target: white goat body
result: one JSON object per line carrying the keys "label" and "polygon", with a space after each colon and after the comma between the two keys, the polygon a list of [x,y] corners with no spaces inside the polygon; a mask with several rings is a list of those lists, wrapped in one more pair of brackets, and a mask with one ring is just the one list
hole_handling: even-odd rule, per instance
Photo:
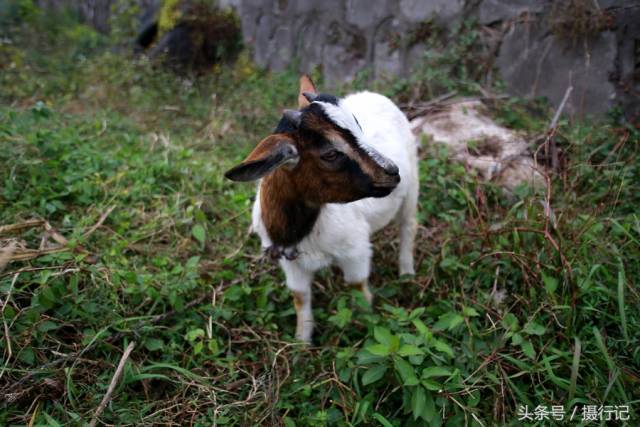
{"label": "white goat body", "polygon": [[[295,260],[281,259],[280,264],[286,276],[286,285],[294,294],[298,313],[297,338],[304,341],[310,341],[313,328],[313,319],[311,309],[311,286],[314,272],[330,265],[340,266],[346,282],[361,285],[366,298],[371,301],[372,296],[366,284],[370,273],[372,252],[370,235],[396,219],[400,230],[399,263],[399,274],[413,274],[413,244],[416,228],[416,209],[419,183],[416,143],[407,119],[391,100],[379,94],[368,92],[359,92],[340,100],[335,112],[327,111],[328,116],[342,114],[346,117],[355,116],[359,129],[349,129],[364,139],[364,144],[372,147],[397,165],[402,180],[388,196],[381,198],[367,198],[344,204],[330,203],[323,205],[310,234],[296,245],[299,255]],[[262,219],[259,193],[253,206],[252,228],[259,235],[263,248],[269,248],[272,244]],[[340,123],[340,117],[330,117],[336,122]],[[355,126],[347,123],[343,126]]]}

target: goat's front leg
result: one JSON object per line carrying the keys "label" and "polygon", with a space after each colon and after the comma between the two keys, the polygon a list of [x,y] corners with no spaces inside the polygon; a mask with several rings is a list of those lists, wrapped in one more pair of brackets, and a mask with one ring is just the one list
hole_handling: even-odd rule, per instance
{"label": "goat's front leg", "polygon": [[312,296],[311,287],[313,274],[298,267],[294,262],[282,261],[281,264],[286,276],[286,283],[288,288],[292,291],[294,307],[295,307],[297,319],[295,338],[306,343],[310,343],[312,338],[314,323],[312,311]]}
{"label": "goat's front leg", "polygon": [[293,299],[297,317],[296,330],[295,338],[306,343],[310,343],[312,336],[314,323],[311,305],[311,293],[309,289],[309,292],[293,291]]}
{"label": "goat's front leg", "polygon": [[339,261],[339,265],[343,272],[345,281],[351,286],[359,288],[362,292],[364,297],[370,305],[373,303],[373,295],[368,285],[368,278],[370,273],[371,255],[371,250],[366,245],[359,257],[344,258]]}

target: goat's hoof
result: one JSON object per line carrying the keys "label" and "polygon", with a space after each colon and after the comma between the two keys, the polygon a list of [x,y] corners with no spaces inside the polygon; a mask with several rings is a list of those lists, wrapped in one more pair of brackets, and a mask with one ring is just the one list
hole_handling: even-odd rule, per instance
{"label": "goat's hoof", "polygon": [[296,341],[297,341],[307,346],[311,345],[312,342],[311,337],[304,337],[296,334],[296,338],[295,336]]}
{"label": "goat's hoof", "polygon": [[402,268],[401,266],[399,274],[400,277],[407,276],[415,276],[415,271],[413,267],[408,267]]}

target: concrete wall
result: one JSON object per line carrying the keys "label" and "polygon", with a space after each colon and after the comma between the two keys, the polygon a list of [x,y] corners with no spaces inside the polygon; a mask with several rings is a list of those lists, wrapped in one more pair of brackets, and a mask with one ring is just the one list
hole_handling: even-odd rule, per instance
{"label": "concrete wall", "polygon": [[[430,47],[420,43],[407,43],[407,37],[429,21],[448,30],[465,19],[475,19],[482,25],[489,58],[512,94],[529,97],[544,96],[557,106],[569,84],[575,87],[565,112],[579,115],[588,114],[601,115],[617,104],[630,116],[640,120],[640,0],[217,0],[218,5],[235,8],[241,18],[243,35],[258,64],[273,70],[283,70],[295,60],[299,61],[300,71],[308,71],[319,65],[327,82],[352,80],[359,71],[369,70],[374,77],[406,75],[419,65],[419,60]],[[104,32],[108,29],[108,10],[115,0],[37,0],[41,5],[74,4],[95,27]],[[134,0],[152,12],[157,10],[162,0]],[[586,37],[572,37],[573,28],[594,26]]]}
{"label": "concrete wall", "polygon": [[[585,37],[562,37],[563,20],[571,20],[579,0],[511,0],[230,0],[240,13],[245,41],[253,49],[255,62],[272,70],[283,70],[296,58],[300,61],[300,71],[307,71],[320,65],[327,81],[341,81],[353,79],[357,72],[368,69],[375,77],[405,75],[415,67],[428,47],[419,43],[408,48],[407,43],[398,43],[398,37],[404,38],[426,21],[431,20],[438,25],[450,28],[464,19],[474,18],[486,28],[486,42],[501,78],[505,81],[509,92],[522,96],[545,96],[555,105],[559,104],[569,83],[575,87],[566,109],[568,113],[601,115],[615,105],[620,105],[631,115],[640,113],[640,3],[636,0],[584,0],[589,5],[582,19],[599,20],[598,28]],[[591,8],[598,3],[600,11]]]}

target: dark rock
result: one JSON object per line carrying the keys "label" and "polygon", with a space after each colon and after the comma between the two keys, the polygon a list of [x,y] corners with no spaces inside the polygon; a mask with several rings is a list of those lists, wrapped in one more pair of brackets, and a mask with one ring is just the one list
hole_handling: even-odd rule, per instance
{"label": "dark rock", "polygon": [[412,23],[418,23],[426,20],[431,19],[440,24],[447,24],[457,20],[462,17],[465,4],[464,0],[399,0],[399,7],[404,19]]}
{"label": "dark rock", "polygon": [[557,107],[560,102],[568,86],[572,85],[574,89],[565,110],[568,114],[602,114],[612,107],[616,97],[616,90],[610,79],[610,74],[614,72],[617,47],[615,35],[611,32],[604,32],[576,46],[571,45],[558,39],[540,22],[514,24],[504,39],[496,63],[508,87],[513,93],[528,97],[545,96]]}
{"label": "dark rock", "polygon": [[373,28],[389,15],[388,6],[388,2],[385,0],[348,0],[346,3],[346,22],[360,29],[367,30],[365,29]]}
{"label": "dark rock", "polygon": [[533,13],[539,13],[550,7],[552,1],[548,0],[483,0],[479,5],[477,13],[479,23],[486,25],[502,21],[506,21],[517,17],[526,12]]}

